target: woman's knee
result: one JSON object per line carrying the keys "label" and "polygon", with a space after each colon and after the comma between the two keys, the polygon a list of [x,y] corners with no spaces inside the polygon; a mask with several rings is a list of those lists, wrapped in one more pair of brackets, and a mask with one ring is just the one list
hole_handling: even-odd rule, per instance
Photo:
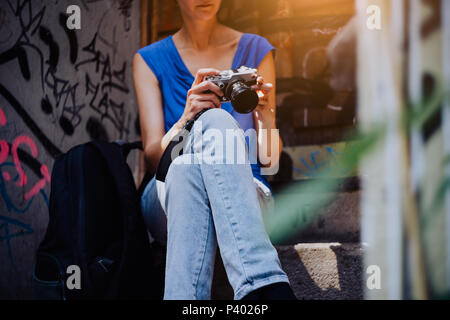
{"label": "woman's knee", "polygon": [[222,109],[211,109],[202,114],[194,124],[193,130],[191,130],[190,137],[185,147],[192,154],[200,155],[202,163],[216,164],[229,163],[234,163],[234,158],[242,159],[244,163],[247,152],[246,149],[245,134],[236,120],[226,111]]}
{"label": "woman's knee", "polygon": [[209,110],[202,114],[196,122],[197,125],[201,123],[203,130],[208,129],[240,129],[238,122],[233,118],[231,114],[223,109],[218,108],[214,108]]}

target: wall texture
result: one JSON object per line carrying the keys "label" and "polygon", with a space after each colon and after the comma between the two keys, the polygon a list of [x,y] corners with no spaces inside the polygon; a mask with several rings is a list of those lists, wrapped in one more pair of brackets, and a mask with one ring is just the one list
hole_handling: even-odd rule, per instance
{"label": "wall texture", "polygon": [[[138,49],[140,22],[139,14],[140,0],[63,0],[59,1],[27,0],[3,0],[0,9],[0,298],[29,298],[31,293],[30,281],[35,252],[44,234],[48,221],[48,205],[50,176],[54,160],[59,153],[68,151],[73,146],[95,139],[113,141],[117,139],[134,140],[138,138],[137,111],[132,83],[131,64],[133,53]],[[67,16],[66,12],[69,5],[78,5],[81,10],[81,30],[69,30],[66,26]],[[133,170],[137,173],[135,156],[130,159]]]}

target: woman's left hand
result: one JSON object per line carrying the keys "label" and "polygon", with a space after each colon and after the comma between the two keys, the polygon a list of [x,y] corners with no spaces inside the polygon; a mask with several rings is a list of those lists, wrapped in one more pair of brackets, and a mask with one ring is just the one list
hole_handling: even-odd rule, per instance
{"label": "woman's left hand", "polygon": [[257,80],[257,84],[252,86],[252,89],[256,91],[258,94],[259,98],[259,102],[257,108],[254,110],[258,112],[265,111],[263,112],[270,111],[271,110],[266,110],[266,106],[268,105],[269,101],[269,95],[272,90],[273,90],[273,85],[270,83],[265,83],[264,78],[260,76],[258,76]]}

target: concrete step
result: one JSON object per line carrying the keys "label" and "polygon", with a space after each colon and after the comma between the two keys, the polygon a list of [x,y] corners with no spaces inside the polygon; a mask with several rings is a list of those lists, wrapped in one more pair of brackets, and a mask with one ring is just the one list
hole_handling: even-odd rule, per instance
{"label": "concrete step", "polygon": [[[352,192],[341,192],[333,194],[334,200],[329,204],[319,211],[317,215],[312,215],[309,211],[308,194],[298,195],[305,198],[301,201],[304,205],[297,210],[296,232],[284,242],[285,244],[300,243],[306,242],[310,243],[317,242],[329,242],[356,243],[360,241],[360,203],[361,191],[354,191]],[[314,216],[314,218],[309,217]]]}
{"label": "concrete step", "polygon": [[[281,246],[276,248],[278,252],[283,269],[287,273],[293,290],[298,299],[303,300],[324,300],[363,299],[363,246],[358,243],[302,243],[294,246]],[[212,292],[212,298],[218,300],[229,299],[233,299],[233,292],[231,287],[228,282],[224,268],[221,260],[217,259]]]}

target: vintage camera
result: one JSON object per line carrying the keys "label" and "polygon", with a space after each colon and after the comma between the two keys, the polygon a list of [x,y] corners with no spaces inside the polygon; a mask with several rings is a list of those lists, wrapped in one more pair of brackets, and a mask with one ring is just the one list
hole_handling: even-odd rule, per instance
{"label": "vintage camera", "polygon": [[210,81],[217,85],[222,91],[224,95],[222,98],[222,102],[227,102],[231,101],[233,108],[240,113],[250,113],[256,108],[259,102],[259,98],[257,93],[251,89],[251,86],[256,84],[257,75],[257,70],[243,66],[236,70],[226,70],[221,72],[220,75],[206,77],[205,80]]}

